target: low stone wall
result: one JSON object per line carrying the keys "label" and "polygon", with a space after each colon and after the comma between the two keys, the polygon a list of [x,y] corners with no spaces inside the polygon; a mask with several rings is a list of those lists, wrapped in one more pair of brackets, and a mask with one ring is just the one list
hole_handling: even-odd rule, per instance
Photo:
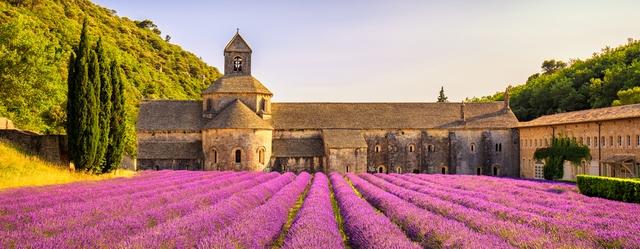
{"label": "low stone wall", "polygon": [[69,164],[69,149],[67,146],[67,137],[64,135],[43,135],[31,132],[18,130],[0,130],[0,139],[8,141],[24,151],[37,156],[47,161],[57,164],[68,166]]}

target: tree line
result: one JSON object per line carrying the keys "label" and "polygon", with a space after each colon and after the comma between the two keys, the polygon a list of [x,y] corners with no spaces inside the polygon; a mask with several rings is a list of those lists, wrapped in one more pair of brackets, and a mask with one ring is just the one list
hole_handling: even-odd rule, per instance
{"label": "tree line", "polygon": [[[556,60],[547,60],[542,63],[541,72],[531,75],[524,84],[513,87],[510,92],[510,104],[511,108],[520,121],[527,121],[543,115],[587,109],[629,104],[640,103],[640,42],[629,38],[628,44],[615,48],[606,47],[599,53],[594,53],[591,58],[584,60],[575,59],[568,62]],[[471,98],[465,101],[477,102],[500,101],[504,98],[502,91],[490,96]]]}
{"label": "tree line", "polygon": [[82,28],[79,44],[74,50],[69,61],[68,70],[67,130],[69,151],[75,169],[95,173],[106,173],[110,172],[118,167],[123,155],[126,122],[124,91],[124,86],[118,62],[107,53],[101,38],[93,45],[89,39],[86,19]]}

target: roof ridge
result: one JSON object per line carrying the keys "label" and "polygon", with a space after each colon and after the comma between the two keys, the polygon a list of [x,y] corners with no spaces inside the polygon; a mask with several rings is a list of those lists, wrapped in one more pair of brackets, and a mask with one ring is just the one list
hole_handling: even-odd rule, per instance
{"label": "roof ridge", "polygon": [[460,105],[464,103],[465,105],[472,104],[486,104],[484,105],[493,104],[500,104],[504,103],[502,101],[488,102],[479,103],[459,102],[444,102],[446,103],[438,102],[289,102],[285,101],[283,102],[272,102],[272,104],[441,104]]}
{"label": "roof ridge", "polygon": [[169,99],[149,99],[145,100],[141,100],[141,102],[202,102],[202,99],[194,100],[187,100]]}

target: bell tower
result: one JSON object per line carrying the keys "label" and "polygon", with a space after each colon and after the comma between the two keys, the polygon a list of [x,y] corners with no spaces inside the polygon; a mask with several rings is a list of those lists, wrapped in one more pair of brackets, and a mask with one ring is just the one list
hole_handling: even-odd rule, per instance
{"label": "bell tower", "polygon": [[251,75],[251,56],[252,50],[246,42],[240,35],[238,31],[237,31],[233,38],[229,42],[226,46],[224,50],[224,74],[229,76],[244,75]]}

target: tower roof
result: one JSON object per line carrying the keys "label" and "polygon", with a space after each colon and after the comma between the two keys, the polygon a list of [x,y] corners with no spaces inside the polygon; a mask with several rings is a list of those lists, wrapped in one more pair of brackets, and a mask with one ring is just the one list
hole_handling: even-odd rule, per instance
{"label": "tower roof", "polygon": [[260,94],[273,95],[259,80],[250,75],[225,75],[218,79],[205,90],[204,89],[203,94],[216,93],[256,93]]}
{"label": "tower roof", "polygon": [[273,128],[269,123],[261,118],[238,99],[237,99],[226,107],[203,127],[206,129],[259,129],[272,130]]}
{"label": "tower roof", "polygon": [[251,53],[252,51],[250,47],[247,42],[243,39],[239,33],[240,32],[237,32],[225,47],[224,52],[246,52]]}

